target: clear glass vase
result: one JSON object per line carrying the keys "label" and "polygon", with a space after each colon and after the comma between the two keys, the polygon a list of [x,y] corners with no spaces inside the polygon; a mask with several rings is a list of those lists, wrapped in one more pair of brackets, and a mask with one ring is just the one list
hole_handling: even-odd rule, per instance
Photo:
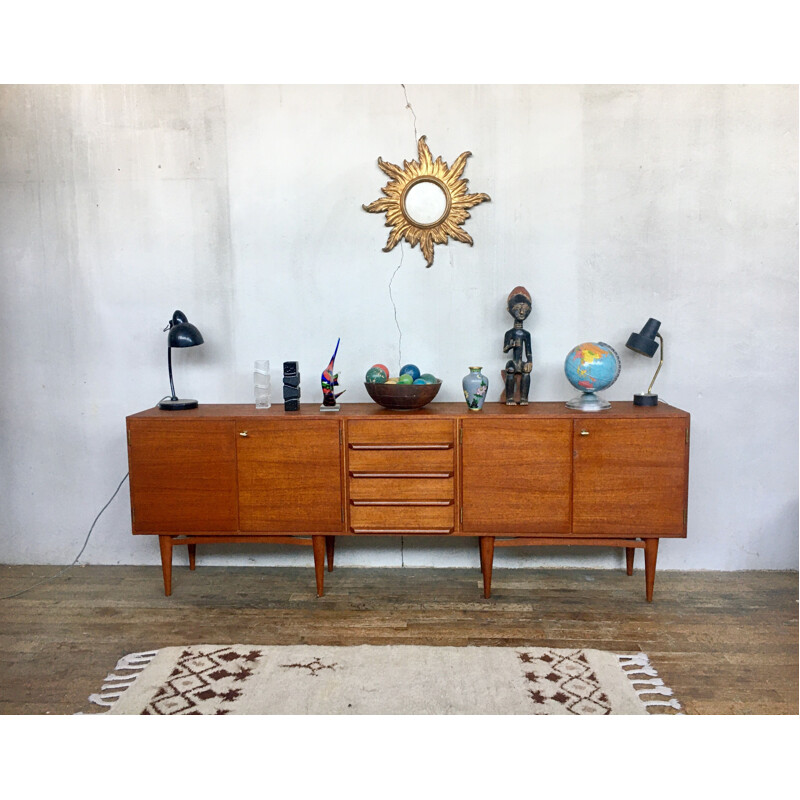
{"label": "clear glass vase", "polygon": [[258,409],[267,409],[271,407],[271,391],[270,368],[268,360],[257,360],[254,364],[254,387],[255,407]]}

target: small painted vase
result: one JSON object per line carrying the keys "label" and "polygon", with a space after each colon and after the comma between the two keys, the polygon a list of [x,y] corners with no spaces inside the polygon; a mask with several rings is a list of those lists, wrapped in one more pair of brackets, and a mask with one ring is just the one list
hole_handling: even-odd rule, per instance
{"label": "small painted vase", "polygon": [[482,367],[469,367],[469,373],[462,380],[462,385],[466,402],[469,409],[474,410],[481,410],[488,390],[489,382],[488,378],[481,373]]}

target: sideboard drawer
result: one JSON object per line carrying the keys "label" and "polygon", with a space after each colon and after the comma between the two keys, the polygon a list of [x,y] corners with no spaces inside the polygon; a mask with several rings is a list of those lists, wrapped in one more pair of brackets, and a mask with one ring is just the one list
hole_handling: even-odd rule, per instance
{"label": "sideboard drawer", "polygon": [[445,500],[435,505],[399,505],[387,504],[362,505],[357,501],[351,501],[350,514],[350,528],[353,533],[370,534],[392,533],[399,534],[436,534],[447,535],[454,530],[455,509],[452,501]]}
{"label": "sideboard drawer", "polygon": [[348,470],[351,477],[361,473],[375,476],[396,474],[437,473],[446,476],[452,475],[454,468],[454,452],[451,445],[444,444],[433,446],[439,449],[348,449]]}
{"label": "sideboard drawer", "polygon": [[349,484],[349,495],[352,500],[418,501],[433,500],[454,500],[454,479],[450,477],[439,477],[437,473],[432,473],[426,476],[412,477],[373,478],[369,477],[351,477]]}
{"label": "sideboard drawer", "polygon": [[455,440],[455,429],[453,420],[437,420],[392,419],[364,420],[359,419],[347,421],[347,441],[349,445],[365,444],[370,445],[412,445],[453,444]]}

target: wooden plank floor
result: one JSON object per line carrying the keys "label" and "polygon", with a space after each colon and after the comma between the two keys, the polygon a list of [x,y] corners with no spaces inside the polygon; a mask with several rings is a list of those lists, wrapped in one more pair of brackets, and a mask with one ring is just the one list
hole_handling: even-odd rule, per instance
{"label": "wooden plank floor", "polygon": [[[159,567],[80,566],[13,599],[0,600],[0,714],[65,714],[102,712],[87,701],[123,654],[174,645],[202,643],[289,644],[396,644],[590,647],[619,653],[644,651],[689,714],[798,714],[798,574],[794,572],[658,572],[653,604],[645,603],[642,570],[627,578],[623,570],[495,570],[492,599],[483,600],[478,570],[337,568],[326,576],[326,596],[316,598],[312,568],[203,568],[201,556],[196,571],[175,567],[172,597],[164,597]],[[59,570],[55,567],[0,566],[0,596],[12,594]]]}

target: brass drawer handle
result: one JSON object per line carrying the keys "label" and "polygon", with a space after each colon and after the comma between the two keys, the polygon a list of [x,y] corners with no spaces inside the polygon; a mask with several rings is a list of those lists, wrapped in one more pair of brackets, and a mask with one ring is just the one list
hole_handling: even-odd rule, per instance
{"label": "brass drawer handle", "polygon": [[349,448],[353,450],[367,451],[384,450],[392,451],[395,450],[448,450],[453,448],[452,443],[436,444],[387,444],[383,445],[373,444],[357,444],[349,443]]}
{"label": "brass drawer handle", "polygon": [[392,535],[448,535],[453,532],[453,528],[440,528],[436,529],[410,528],[405,529],[399,528],[388,529],[378,528],[361,528],[351,526],[351,531],[356,534],[363,534],[384,535],[388,534]]}
{"label": "brass drawer handle", "polygon": [[587,436],[589,435],[589,431],[585,430],[581,430],[580,435],[583,436]]}
{"label": "brass drawer handle", "polygon": [[247,438],[249,434],[248,435],[248,431],[243,431],[239,433],[240,437]]}
{"label": "brass drawer handle", "polygon": [[362,472],[350,471],[350,477],[356,479],[360,478],[401,479],[446,479],[454,477],[452,472],[418,473],[384,472]]}
{"label": "brass drawer handle", "polygon": [[355,500],[351,499],[350,503],[354,506],[366,506],[371,507],[380,506],[384,507],[386,506],[405,507],[409,506],[420,507],[440,507],[453,506],[454,500],[437,500],[415,501],[389,500]]}

